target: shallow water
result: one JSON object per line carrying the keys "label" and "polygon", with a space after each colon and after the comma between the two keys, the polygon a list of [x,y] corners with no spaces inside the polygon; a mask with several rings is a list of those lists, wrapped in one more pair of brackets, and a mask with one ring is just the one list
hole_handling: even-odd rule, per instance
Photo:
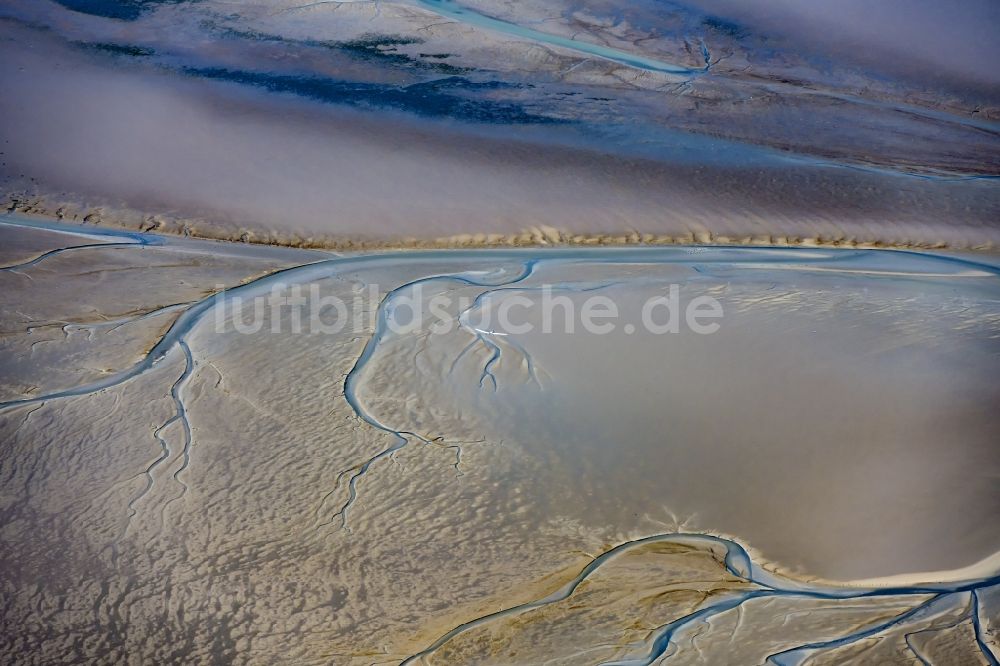
{"label": "shallow water", "polygon": [[[563,0],[512,3],[387,1],[301,4],[261,0],[235,8],[217,1],[118,3],[127,16],[109,17],[113,2],[33,3],[0,0],[0,16],[7,39],[0,43],[0,83],[19,94],[1,100],[0,193],[17,209],[235,240],[245,237],[332,246],[358,240],[406,246],[435,241],[524,244],[542,224],[573,235],[616,239],[634,234],[668,238],[800,238],[977,247],[995,242],[1000,196],[996,89],[980,81],[927,76],[920,62],[871,62],[836,49],[822,50],[794,30],[769,28],[693,6],[667,3],[590,4],[585,8]],[[61,97],[77,100],[72,106],[50,104]]]}
{"label": "shallow water", "polygon": [[[477,414],[466,436],[519,442],[551,468],[524,490],[535,502],[585,522],[627,525],[654,506],[663,506],[709,530],[743,536],[773,560],[819,576],[843,580],[965,567],[996,552],[998,536],[985,527],[1000,506],[995,484],[998,392],[994,379],[1000,367],[995,270],[902,253],[746,251],[737,261],[724,252],[669,251],[531,255],[530,277],[478,298],[469,317],[494,315],[490,326],[468,326],[421,343],[424,356],[435,360],[390,389],[382,384],[367,393],[369,413],[379,418],[381,402],[417,401],[404,412],[417,420],[404,429],[436,433],[445,412],[458,424]],[[643,302],[666,293],[670,285],[678,285],[681,305],[706,292],[716,297],[724,310],[717,332],[703,336],[682,325],[676,333],[653,334],[638,323]],[[616,305],[621,316],[604,335],[565,330],[563,310],[553,309],[552,332],[546,333],[542,292],[547,286],[581,310],[586,299],[600,295]],[[387,336],[382,366],[377,349],[365,350],[374,374],[394,373],[394,363],[408,362],[406,341]],[[504,332],[495,315],[512,298],[523,299],[517,310],[531,333]],[[454,280],[435,279],[442,289],[454,289]]]}
{"label": "shallow water", "polygon": [[[631,67],[668,74],[687,76],[695,74],[698,70],[629,53],[599,45],[547,33],[493,18],[461,5],[453,0],[419,0],[419,5],[445,17],[454,19],[462,23],[505,33],[531,41],[563,47],[583,55],[594,56]],[[708,54],[705,50],[706,70],[708,66]]]}

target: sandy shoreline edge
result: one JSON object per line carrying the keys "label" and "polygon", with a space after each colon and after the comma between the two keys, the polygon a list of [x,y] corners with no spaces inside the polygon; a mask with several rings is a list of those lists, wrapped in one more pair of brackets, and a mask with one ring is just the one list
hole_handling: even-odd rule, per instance
{"label": "sandy shoreline edge", "polygon": [[369,237],[332,233],[308,235],[291,230],[266,229],[219,219],[147,213],[126,208],[55,203],[43,197],[27,197],[7,194],[3,204],[3,212],[58,222],[200,239],[313,250],[346,251],[429,249],[453,249],[574,246],[673,246],[696,245],[878,249],[956,250],[997,253],[1000,246],[993,230],[980,227],[950,227],[943,225],[932,228],[920,225],[904,234],[896,224],[881,234],[870,225],[846,224],[843,230],[803,222],[801,231],[776,230],[772,233],[720,233],[695,222],[671,233],[653,233],[625,228],[601,233],[572,231],[543,224],[528,225],[516,233],[477,232],[433,237],[374,235]]}

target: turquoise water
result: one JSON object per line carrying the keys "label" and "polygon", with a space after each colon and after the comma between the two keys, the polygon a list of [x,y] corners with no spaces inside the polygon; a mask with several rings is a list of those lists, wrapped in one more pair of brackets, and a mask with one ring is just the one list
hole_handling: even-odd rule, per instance
{"label": "turquoise water", "polygon": [[532,41],[572,50],[582,55],[595,57],[644,70],[674,75],[691,76],[705,70],[685,67],[680,65],[633,54],[624,51],[547,33],[486,16],[468,8],[462,6],[452,0],[418,0],[419,5],[442,16],[470,25],[510,35]]}

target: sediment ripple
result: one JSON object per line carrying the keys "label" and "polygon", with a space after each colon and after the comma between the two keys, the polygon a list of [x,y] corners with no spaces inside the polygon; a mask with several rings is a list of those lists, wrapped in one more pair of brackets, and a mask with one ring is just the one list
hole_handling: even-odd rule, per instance
{"label": "sediment ripple", "polygon": [[[183,391],[197,364],[188,336],[208,314],[225,307],[236,298],[266,295],[272,286],[308,282],[364,267],[397,266],[435,261],[460,263],[465,258],[478,265],[487,260],[509,266],[495,271],[462,271],[439,273],[401,284],[387,294],[378,305],[375,328],[344,381],[344,398],[362,423],[392,437],[392,444],[341,474],[348,479],[349,497],[334,516],[346,528],[348,513],[358,498],[358,483],[375,464],[406,445],[412,437],[427,442],[422,436],[382,422],[358,397],[365,369],[391,331],[390,322],[395,301],[419,285],[444,282],[486,289],[476,300],[479,307],[494,292],[513,288],[534,274],[539,266],[583,259],[593,262],[632,264],[685,264],[699,267],[710,263],[749,264],[828,264],[827,269],[851,271],[850,263],[873,255],[863,252],[784,249],[733,249],[691,248],[673,249],[518,251],[434,252],[333,258],[277,271],[249,283],[219,292],[190,305],[178,304],[168,307],[183,311],[150,351],[131,368],[80,386],[0,403],[0,410],[88,395],[122,384],[151,370],[177,348],[184,355],[184,369],[168,390],[176,412],[153,432],[161,451],[145,468],[146,486],[129,500],[126,526],[114,545],[116,550],[141,500],[154,488],[154,473],[173,457],[180,463],[171,476],[183,490],[165,505],[183,497],[187,489],[182,477],[191,464],[193,435]],[[818,584],[789,579],[770,572],[755,563],[745,548],[733,540],[706,534],[670,532],[623,543],[599,555],[559,590],[539,599],[470,620],[448,631],[425,649],[403,660],[404,665],[420,662],[454,638],[474,628],[570,598],[584,581],[614,558],[640,546],[657,542],[692,544],[724,550],[724,569],[754,589],[717,599],[687,615],[657,628],[650,636],[646,656],[638,660],[611,663],[650,664],[665,655],[678,636],[693,625],[742,606],[751,599],[775,597],[841,600],[894,596],[913,596],[916,606],[890,619],[872,623],[837,639],[805,643],[767,656],[770,664],[798,663],[805,655],[841,647],[894,628],[907,628],[943,605],[966,603],[969,609],[965,617],[973,623],[978,648],[989,664],[999,664],[984,634],[979,592],[1000,583],[1000,574],[958,582],[855,587]],[[937,277],[947,277],[946,268],[981,271],[988,277],[997,274],[994,267],[960,258],[910,253],[931,263]],[[485,339],[489,332],[477,331],[473,341],[485,344],[493,351],[480,376],[480,385],[489,379],[501,353],[498,343]],[[172,450],[163,436],[164,429],[177,422],[183,429],[183,445],[179,452]],[[138,246],[159,241],[150,238],[125,244]],[[911,646],[915,659],[924,660]],[[468,325],[468,310],[462,323]]]}
{"label": "sediment ripple", "polygon": [[[877,587],[854,587],[813,584],[787,579],[767,571],[754,563],[746,549],[733,540],[700,533],[664,533],[623,543],[599,555],[559,590],[542,598],[476,618],[455,627],[423,650],[405,659],[402,666],[420,663],[454,638],[473,629],[497,620],[514,616],[571,598],[581,584],[611,560],[641,546],[656,543],[700,544],[708,547],[721,546],[725,549],[723,564],[729,574],[755,587],[751,590],[718,599],[651,632],[648,654],[642,659],[606,662],[604,666],[647,666],[665,655],[675,636],[693,624],[705,622],[722,613],[736,609],[752,599],[785,597],[842,600],[897,596],[913,596],[918,599],[931,594],[931,599],[921,601],[913,608],[887,621],[877,622],[834,640],[810,643],[783,650],[768,656],[766,663],[782,666],[798,663],[804,654],[840,647],[896,627],[903,627],[936,604],[953,603],[956,596],[972,594],[974,600],[978,590],[1000,584],[1000,574],[957,583],[923,584]],[[977,642],[985,658],[993,665],[997,662],[991,649],[982,639],[978,625],[977,604],[973,603],[965,617],[977,624]],[[663,581],[650,581],[651,585]]]}

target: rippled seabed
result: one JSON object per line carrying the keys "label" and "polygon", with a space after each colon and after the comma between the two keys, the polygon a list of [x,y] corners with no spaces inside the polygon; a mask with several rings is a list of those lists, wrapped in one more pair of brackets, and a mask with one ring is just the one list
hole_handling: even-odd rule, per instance
{"label": "rippled seabed", "polygon": [[[0,534],[1,650],[7,663],[201,663],[213,661],[358,664],[803,663],[995,663],[1000,602],[996,525],[1000,285],[989,259],[881,251],[680,248],[416,253],[346,257],[48,225],[8,216],[0,228],[3,239]],[[478,316],[513,297],[536,299],[545,283],[572,299],[607,294],[628,314],[637,301],[678,284],[682,300],[712,294],[725,309],[715,334],[513,333],[475,326]],[[254,334],[239,334],[228,314],[246,314],[275,284],[317,286],[322,295],[362,301],[360,333],[293,334],[284,309]],[[446,313],[455,326],[447,335],[391,327],[420,287],[420,308],[438,293],[467,297]]]}

